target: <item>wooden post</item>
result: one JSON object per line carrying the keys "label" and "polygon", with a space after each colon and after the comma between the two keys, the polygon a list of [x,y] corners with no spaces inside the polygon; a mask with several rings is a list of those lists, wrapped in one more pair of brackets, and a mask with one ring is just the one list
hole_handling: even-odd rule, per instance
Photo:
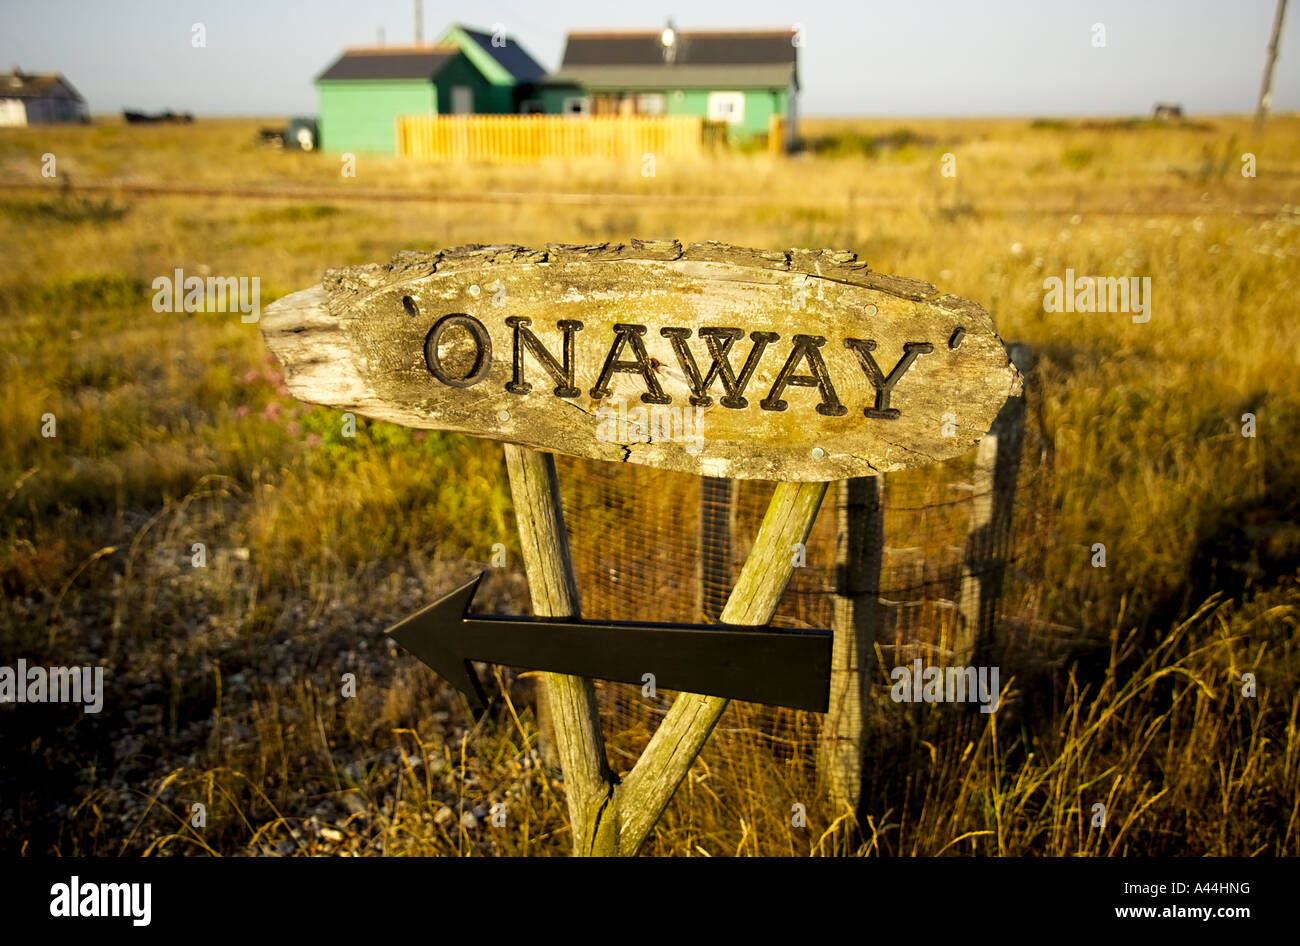
{"label": "wooden post", "polygon": [[[507,443],[504,450],[534,614],[549,617],[579,616],[580,610],[553,456]],[[607,762],[592,681],[585,678],[546,672],[542,676],[545,701],[563,773],[576,855],[613,853],[610,835],[601,836],[602,816],[610,799],[612,778]]]}
{"label": "wooden post", "polygon": [[[972,512],[968,532],[963,576],[959,594],[960,627],[954,645],[953,663],[960,665],[969,664],[993,630],[1010,548],[1011,526],[1023,439],[1026,409],[1025,397],[1021,394],[1009,398],[995,419],[989,432],[977,446],[973,483]],[[1023,373],[1028,373],[1032,363],[1032,351],[1022,343],[1007,346],[1011,362]]]}
{"label": "wooden post", "polygon": [[785,121],[781,115],[775,114],[769,116],[768,147],[769,154],[776,156],[784,155],[786,151]]}
{"label": "wooden post", "polygon": [[1274,69],[1287,2],[1287,0],[1278,0],[1267,50],[1267,59],[1255,116],[1255,133],[1262,132],[1267,112],[1271,104],[1271,94]]}
{"label": "wooden post", "polygon": [[839,483],[836,573],[832,623],[833,647],[828,711],[823,721],[819,761],[819,775],[832,802],[856,813],[860,802],[862,774],[866,751],[866,718],[868,710],[873,653],[881,616],[879,592],[884,540],[884,475],[847,479]]}
{"label": "wooden post", "polygon": [[704,476],[700,481],[700,520],[699,539],[700,557],[699,612],[704,620],[717,620],[725,604],[731,580],[731,550],[732,518],[734,491],[731,479]]}
{"label": "wooden post", "polygon": [[[593,685],[589,679],[546,672],[543,681],[564,776],[576,855],[636,855],[728,705],[726,698],[681,693],[624,783],[616,786],[606,758]],[[534,613],[540,616],[578,616],[579,607],[553,456],[508,444],[504,446]],[[826,489],[826,483],[780,484],[776,489],[748,559],[722,613],[723,624],[762,625],[769,623],[794,572],[794,545],[807,540]]]}
{"label": "wooden post", "polygon": [[[638,852],[708,738],[729,702],[724,698],[684,693],[679,695],[638,761],[616,792],[618,804],[618,854],[633,855]],[[826,490],[827,483],[782,483],[777,486],[753,546],[720,619],[723,623],[739,625],[763,625],[769,623],[794,572],[794,544],[806,542]]]}

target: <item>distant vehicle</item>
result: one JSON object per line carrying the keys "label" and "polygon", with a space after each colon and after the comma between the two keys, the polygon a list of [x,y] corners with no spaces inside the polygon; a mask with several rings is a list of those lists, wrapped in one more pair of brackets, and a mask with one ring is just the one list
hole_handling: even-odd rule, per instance
{"label": "distant vehicle", "polygon": [[316,118],[304,117],[294,117],[290,122],[286,134],[286,146],[305,151],[315,150],[318,144],[318,124]]}
{"label": "distant vehicle", "polygon": [[176,113],[169,110],[157,113],[149,113],[124,110],[123,115],[126,122],[131,124],[142,123],[172,123],[185,124],[194,122],[194,116],[190,113]]}
{"label": "distant vehicle", "polygon": [[307,117],[296,117],[291,119],[288,125],[283,129],[271,128],[263,128],[259,130],[259,140],[265,145],[275,148],[287,148],[291,150],[314,151],[318,144],[318,125],[316,119]]}
{"label": "distant vehicle", "polygon": [[1180,121],[1184,118],[1181,104],[1158,103],[1154,106],[1153,113],[1153,118],[1157,121]]}

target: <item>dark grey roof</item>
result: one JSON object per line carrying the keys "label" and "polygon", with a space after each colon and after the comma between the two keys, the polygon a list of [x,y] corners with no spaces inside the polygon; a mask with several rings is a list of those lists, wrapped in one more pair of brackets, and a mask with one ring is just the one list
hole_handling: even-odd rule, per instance
{"label": "dark grey roof", "polygon": [[346,50],[317,80],[383,80],[432,79],[452,60],[461,54],[459,48],[453,45],[415,47],[367,47]]}
{"label": "dark grey roof", "polygon": [[[797,49],[792,41],[794,34],[792,30],[767,31],[701,32],[678,31],[674,65],[794,65],[797,60]],[[666,66],[660,31],[648,32],[572,32],[568,34],[561,69],[588,66]]]}
{"label": "dark grey roof", "polygon": [[0,98],[42,98],[48,96],[58,96],[62,91],[62,97],[70,97],[84,102],[83,96],[60,74],[53,73],[39,74],[28,74],[16,69],[9,73],[0,73]]}
{"label": "dark grey roof", "polygon": [[659,90],[697,88],[714,90],[727,89],[775,89],[787,87],[794,78],[794,66],[790,64],[691,66],[587,66],[567,67],[548,77],[545,84],[551,86],[574,86],[594,91],[611,90]]}
{"label": "dark grey roof", "polygon": [[461,26],[460,29],[486,52],[519,83],[537,82],[546,75],[546,70],[532,58],[530,54],[512,38],[506,37],[504,46],[493,46],[491,34]]}

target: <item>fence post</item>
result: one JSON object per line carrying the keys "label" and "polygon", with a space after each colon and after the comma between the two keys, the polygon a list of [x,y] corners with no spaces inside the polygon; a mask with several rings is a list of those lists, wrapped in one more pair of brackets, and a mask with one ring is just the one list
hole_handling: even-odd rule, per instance
{"label": "fence post", "polygon": [[[613,791],[592,680],[560,673],[542,673],[544,698],[557,753],[562,765],[575,854],[613,854],[617,843],[610,823],[602,818]],[[570,617],[579,615],[579,603],[553,456],[511,444],[504,445],[510,485],[534,615],[546,617]]]}
{"label": "fence post", "polygon": [[839,483],[836,562],[832,620],[833,644],[828,711],[823,721],[819,759],[819,776],[832,802],[856,813],[860,802],[862,774],[866,751],[866,727],[872,671],[872,659],[881,616],[880,585],[884,538],[884,475],[847,479]]}
{"label": "fence post", "polygon": [[702,477],[700,481],[700,518],[699,541],[700,553],[699,612],[705,620],[717,620],[725,604],[731,585],[731,546],[733,501],[734,493],[732,481],[726,478]]}
{"label": "fence post", "polygon": [[[995,625],[1010,547],[1011,529],[1026,414],[1025,395],[1009,397],[997,416],[989,432],[978,444],[972,483],[973,499],[958,605],[961,617],[954,646],[953,662],[959,665],[970,664],[981,646],[988,641]],[[1007,346],[1010,361],[1024,374],[1028,374],[1034,360],[1029,346],[1013,343]]]}
{"label": "fence post", "polygon": [[782,156],[786,150],[785,146],[784,121],[783,117],[777,114],[769,115],[768,152],[774,156]]}

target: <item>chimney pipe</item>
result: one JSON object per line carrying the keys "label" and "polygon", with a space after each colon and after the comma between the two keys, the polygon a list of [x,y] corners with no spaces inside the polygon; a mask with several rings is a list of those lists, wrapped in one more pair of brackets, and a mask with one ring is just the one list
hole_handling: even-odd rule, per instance
{"label": "chimney pipe", "polygon": [[671,64],[675,61],[678,43],[677,31],[671,18],[669,18],[661,34],[661,44],[663,48],[663,55],[665,63]]}

